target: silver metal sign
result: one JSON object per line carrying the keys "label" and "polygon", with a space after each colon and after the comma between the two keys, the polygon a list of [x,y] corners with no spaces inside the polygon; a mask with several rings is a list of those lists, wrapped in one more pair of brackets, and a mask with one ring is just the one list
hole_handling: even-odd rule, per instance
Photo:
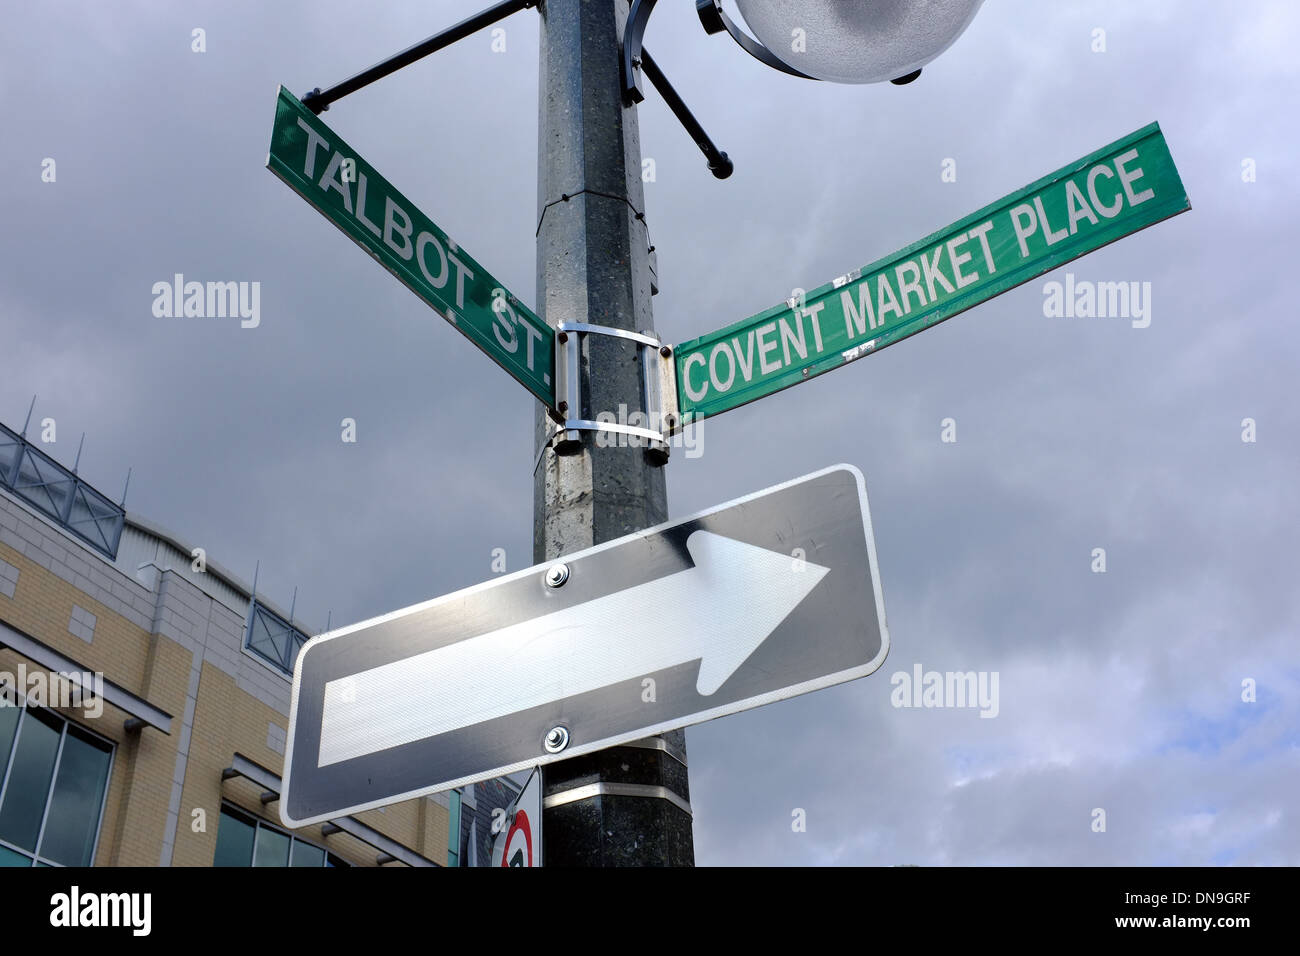
{"label": "silver metal sign", "polygon": [[853,466],[839,465],[706,511],[312,639],[297,657],[280,814],[287,826],[297,827],[610,747],[867,675],[878,668],[888,652],[888,637],[864,480]]}

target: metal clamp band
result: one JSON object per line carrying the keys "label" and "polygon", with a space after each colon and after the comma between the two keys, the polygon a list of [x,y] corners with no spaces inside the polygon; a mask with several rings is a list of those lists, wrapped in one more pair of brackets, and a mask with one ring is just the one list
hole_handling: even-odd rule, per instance
{"label": "metal clamp band", "polygon": [[683,755],[681,755],[661,737],[654,737],[617,745],[621,747],[655,750],[661,751],[685,767],[687,763]]}
{"label": "metal clamp band", "polygon": [[542,444],[535,457],[534,466],[531,473],[535,475],[543,457],[547,449],[551,447],[554,441],[555,435],[553,434]]}
{"label": "metal clamp band", "polygon": [[689,803],[676,793],[662,786],[656,785],[609,782],[599,782],[548,795],[543,799],[543,807],[547,809],[586,799],[602,796],[622,796],[664,799],[689,815],[693,817],[693,812]]}
{"label": "metal clamp band", "polygon": [[566,431],[599,431],[620,433],[639,437],[651,442],[666,443],[664,434],[650,429],[616,423],[593,421],[580,419],[566,420],[561,425],[557,425],[553,433],[538,451],[532,471],[535,474],[547,448],[551,447]]}
{"label": "metal clamp band", "polygon": [[[550,414],[557,423],[556,431],[538,451],[533,470],[535,474],[547,447],[552,447],[557,455],[573,454],[580,449],[582,431],[608,432],[638,437],[648,442],[645,452],[654,465],[665,465],[669,455],[668,437],[681,427],[676,410],[676,392],[671,348],[664,346],[653,331],[637,332],[584,322],[563,321],[556,325],[555,360],[556,407]],[[636,343],[642,368],[642,407],[648,423],[660,425],[658,429],[588,419],[579,416],[590,413],[584,398],[581,374],[580,337],[586,334],[603,335]]]}
{"label": "metal clamp band", "polygon": [[623,425],[618,423],[594,421],[579,419],[574,420],[567,420],[556,430],[602,431],[626,434],[644,438],[653,441],[663,442],[665,439],[662,433],[649,429],[636,426]]}
{"label": "metal clamp band", "polygon": [[562,322],[555,328],[560,332],[577,332],[598,334],[615,337],[625,338],[658,349],[662,343],[658,338],[641,333],[606,326],[575,322]]}

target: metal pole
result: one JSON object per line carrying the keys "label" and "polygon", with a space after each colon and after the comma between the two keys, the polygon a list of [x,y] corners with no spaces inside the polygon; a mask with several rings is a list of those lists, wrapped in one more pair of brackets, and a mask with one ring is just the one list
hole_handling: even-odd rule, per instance
{"label": "metal pole", "polygon": [[[552,327],[570,320],[648,333],[652,328],[649,251],[636,108],[623,106],[620,70],[620,35],[629,10],[626,0],[545,0],[540,5],[539,164],[537,266],[538,309]],[[694,865],[684,731],[675,731],[634,746],[614,748],[545,767],[543,839],[545,865]],[[582,432],[581,444],[569,455],[546,450],[534,482],[534,559],[539,563],[667,520],[665,475],[639,447],[601,445],[592,432]],[[599,412],[642,411],[642,368],[635,341],[603,335],[583,335],[581,362],[583,419],[595,420]],[[540,450],[555,426],[538,406],[535,450]]]}

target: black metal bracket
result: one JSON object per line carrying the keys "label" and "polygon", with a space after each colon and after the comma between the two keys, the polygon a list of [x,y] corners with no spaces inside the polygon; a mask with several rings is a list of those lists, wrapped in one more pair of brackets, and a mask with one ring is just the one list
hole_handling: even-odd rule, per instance
{"label": "black metal bracket", "polygon": [[725,151],[719,150],[669,82],[644,46],[641,51],[641,66],[647,76],[670,108],[708,160],[708,167],[717,179],[726,179],[734,172],[734,165]]}
{"label": "black metal bracket", "polygon": [[633,0],[624,29],[621,63],[624,100],[630,103],[642,103],[645,98],[637,71],[642,64],[642,58],[644,33],[650,16],[658,0]]}
{"label": "black metal bracket", "polygon": [[[628,103],[640,102],[645,98],[639,87],[638,69],[642,69],[707,158],[709,168],[717,178],[728,178],[735,168],[726,153],[718,149],[642,45],[645,27],[656,0],[633,0],[624,33],[622,67],[625,98]],[[301,102],[316,115],[327,111],[332,103],[519,11],[537,6],[538,0],[502,0],[492,6],[325,90],[317,87],[301,97]]]}
{"label": "black metal bracket", "polygon": [[694,116],[643,45],[645,29],[657,0],[633,0],[624,29],[621,64],[624,101],[630,104],[640,103],[646,99],[640,85],[639,69],[644,72],[679,121],[706,157],[710,171],[719,179],[728,178],[734,170],[734,165],[725,152],[720,151]]}
{"label": "black metal bracket", "polygon": [[535,6],[538,0],[504,0],[411,47],[323,91],[318,87],[301,97],[302,104],[318,115],[328,109],[330,104],[418,60],[517,12]]}
{"label": "black metal bracket", "polygon": [[757,40],[751,37],[728,16],[722,6],[722,0],[696,0],[697,13],[706,32],[710,34],[714,34],[725,31],[749,54],[767,66],[796,77],[813,80],[817,79],[795,69],[780,59]]}

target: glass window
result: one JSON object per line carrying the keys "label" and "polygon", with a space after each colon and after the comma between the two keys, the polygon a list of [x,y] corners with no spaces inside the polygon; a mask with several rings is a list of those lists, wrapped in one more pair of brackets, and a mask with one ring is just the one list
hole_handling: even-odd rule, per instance
{"label": "glass window", "polygon": [[115,559],[124,523],[124,509],[87,484],[70,471],[28,442],[26,438],[0,424],[0,486],[4,486],[62,526],[111,558]]}
{"label": "glass window", "polygon": [[68,528],[110,555],[116,555],[124,521],[122,509],[92,488],[79,481],[67,521]]}
{"label": "glass window", "polygon": [[18,722],[20,714],[20,706],[15,704],[16,699],[9,696],[14,693],[11,687],[7,686],[0,690],[0,786],[2,786],[16,732]]}
{"label": "glass window", "polygon": [[288,835],[264,826],[259,825],[253,860],[253,866],[264,867],[284,867],[288,865],[290,845],[290,839]]}
{"label": "glass window", "polygon": [[291,866],[296,867],[320,867],[324,866],[325,851],[321,848],[296,840],[293,842]]}
{"label": "glass window", "polygon": [[287,675],[292,675],[298,652],[308,639],[305,634],[254,600],[251,604],[245,639],[245,647]]}
{"label": "glass window", "polygon": [[92,862],[100,805],[107,781],[111,757],[111,747],[74,726],[69,726],[64,741],[40,848],[41,856],[67,866],[90,866]]}
{"label": "glass window", "polygon": [[251,864],[256,828],[256,822],[223,806],[221,813],[216,850],[213,865],[217,867],[247,866]]}
{"label": "glass window", "polygon": [[0,839],[23,850],[34,851],[39,836],[61,738],[60,719],[39,709],[24,712],[19,728],[0,810]]}
{"label": "glass window", "polygon": [[0,845],[0,867],[31,867],[31,858],[23,855]]}
{"label": "glass window", "polygon": [[351,865],[320,848],[291,835],[233,807],[222,806],[214,866],[305,867],[345,867]]}
{"label": "glass window", "polygon": [[0,866],[92,865],[111,766],[114,745],[44,708],[29,707],[19,698],[16,705],[0,706]]}
{"label": "glass window", "polygon": [[459,867],[459,852],[461,828],[461,809],[462,803],[460,790],[453,790],[450,794],[448,837],[448,867]]}
{"label": "glass window", "polygon": [[71,475],[49,457],[29,447],[20,464],[18,475],[13,489],[52,517],[63,518],[74,485]]}

